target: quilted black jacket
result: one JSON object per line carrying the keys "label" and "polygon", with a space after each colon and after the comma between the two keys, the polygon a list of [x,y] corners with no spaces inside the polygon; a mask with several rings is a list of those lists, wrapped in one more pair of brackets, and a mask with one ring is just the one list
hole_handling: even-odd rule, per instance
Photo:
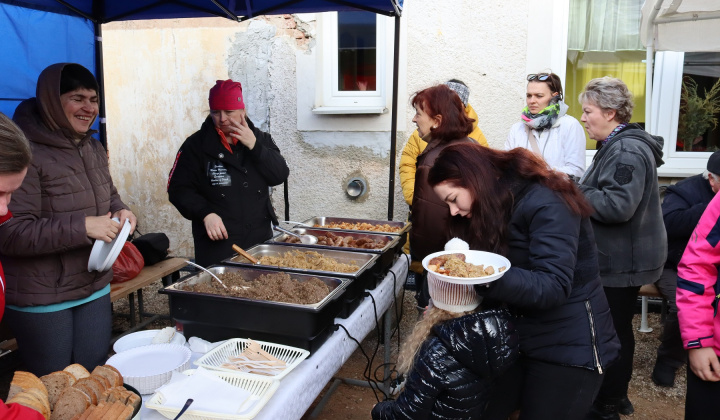
{"label": "quilted black jacket", "polygon": [[453,319],[435,326],[431,335],[422,345],[406,383],[405,388],[396,401],[385,401],[377,404],[372,411],[372,419],[481,419],[487,404],[495,381],[518,357],[518,336],[514,329],[513,320],[507,311],[500,309],[492,309]]}

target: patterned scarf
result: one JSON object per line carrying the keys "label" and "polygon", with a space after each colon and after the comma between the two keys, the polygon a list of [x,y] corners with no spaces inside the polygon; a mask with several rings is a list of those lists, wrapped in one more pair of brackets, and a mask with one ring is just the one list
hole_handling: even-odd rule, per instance
{"label": "patterned scarf", "polygon": [[615,127],[611,133],[601,142],[603,146],[610,140],[618,133],[628,125],[627,123],[621,123],[616,127]]}
{"label": "patterned scarf", "polygon": [[523,110],[521,116],[522,121],[531,129],[542,130],[552,127],[559,117],[564,116],[569,108],[561,99],[560,101],[559,95],[552,98],[549,105],[538,113],[536,114],[531,114],[527,106]]}

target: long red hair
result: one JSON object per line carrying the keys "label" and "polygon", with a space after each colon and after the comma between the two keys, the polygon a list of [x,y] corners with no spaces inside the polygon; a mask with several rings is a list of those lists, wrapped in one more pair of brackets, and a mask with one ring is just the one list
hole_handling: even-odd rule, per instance
{"label": "long red hair", "polygon": [[518,148],[508,151],[493,150],[475,143],[463,143],[447,147],[438,157],[428,176],[428,182],[432,186],[445,182],[469,190],[472,200],[471,219],[456,216],[450,219],[450,228],[453,235],[463,238],[475,249],[484,250],[504,254],[507,228],[515,200],[513,192],[526,183],[538,183],[558,193],[572,212],[583,217],[588,217],[593,213],[593,209],[572,180],[565,174],[554,171],[539,157],[526,149]]}
{"label": "long red hair", "polygon": [[412,107],[418,107],[431,117],[442,115],[442,122],[435,128],[431,129],[432,138],[447,141],[466,137],[474,130],[472,125],[475,120],[468,117],[460,97],[446,85],[441,84],[419,91],[412,97],[411,101]]}

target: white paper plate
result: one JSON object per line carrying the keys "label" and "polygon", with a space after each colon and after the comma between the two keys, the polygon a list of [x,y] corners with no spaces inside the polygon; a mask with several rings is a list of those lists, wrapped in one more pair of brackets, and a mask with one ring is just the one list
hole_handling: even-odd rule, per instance
{"label": "white paper plate", "polygon": [[[510,269],[511,265],[510,261],[502,255],[483,251],[471,250],[466,251],[442,251],[430,254],[422,260],[422,265],[424,269],[428,271],[428,276],[432,275],[446,282],[457,284],[482,284],[491,282],[500,278]],[[455,254],[460,253],[465,254],[466,258],[466,262],[477,265],[492,266],[495,270],[495,274],[489,276],[470,278],[456,277],[439,274],[428,269],[428,264],[431,259],[438,256],[449,254]],[[498,270],[502,267],[506,268],[502,271]]]}
{"label": "white paper plate", "polygon": [[[131,225],[130,221],[126,218],[125,222],[117,236],[109,243],[100,240],[96,240],[91,251],[88,263],[88,271],[106,271],[110,269],[121,251],[123,246],[126,241],[130,231]],[[112,220],[119,222],[119,218],[113,218]]]}
{"label": "white paper plate", "polygon": [[156,389],[169,381],[174,370],[183,371],[190,366],[191,351],[187,347],[175,344],[156,344],[133,348],[110,357],[106,363],[115,367],[123,376],[125,383],[134,387],[143,395],[153,393]]}
{"label": "white paper plate", "polygon": [[[112,349],[117,353],[123,352],[134,348],[149,345],[153,345],[152,340],[160,330],[158,329],[151,330],[147,330],[135,332],[122,337],[115,342]],[[171,344],[184,345],[186,341],[185,337],[180,333],[176,331],[170,343]]]}

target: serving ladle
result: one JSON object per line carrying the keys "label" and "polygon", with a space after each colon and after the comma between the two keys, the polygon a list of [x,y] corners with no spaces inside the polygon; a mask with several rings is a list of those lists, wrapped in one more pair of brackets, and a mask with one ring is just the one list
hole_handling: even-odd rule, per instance
{"label": "serving ladle", "polygon": [[228,287],[214,274],[210,271],[200,265],[197,264],[190,261],[186,260],[186,264],[187,263],[201,269],[209,274],[216,280],[228,291]]}
{"label": "serving ladle", "polygon": [[280,227],[277,225],[273,225],[273,229],[286,234],[290,235],[299,239],[302,244],[312,245],[318,243],[318,239],[315,235],[303,234],[301,235],[285,229]]}

